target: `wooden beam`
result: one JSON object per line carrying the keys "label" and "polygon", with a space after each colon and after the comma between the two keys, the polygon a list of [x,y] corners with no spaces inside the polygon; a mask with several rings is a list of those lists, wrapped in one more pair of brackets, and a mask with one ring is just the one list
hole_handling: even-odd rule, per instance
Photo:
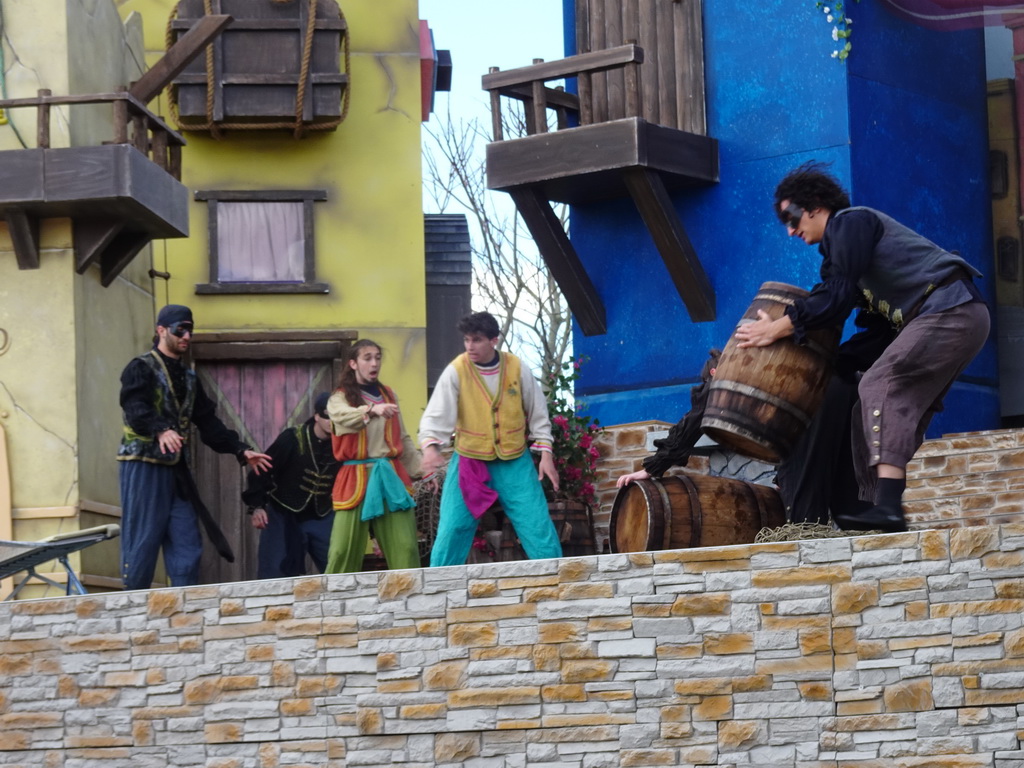
{"label": "wooden beam", "polygon": [[625,183],[636,206],[646,225],[693,322],[706,322],[716,320],[715,294],[709,280],[674,208],[670,197],[659,174],[646,168],[631,168],[623,172]]}
{"label": "wooden beam", "polygon": [[93,264],[98,262],[103,252],[124,227],[124,221],[119,219],[77,218],[73,220],[73,244],[76,262],[76,273],[83,274]]}
{"label": "wooden beam", "polygon": [[597,292],[559,221],[549,203],[536,187],[520,187],[508,191],[536,242],[538,248],[550,272],[566,299],[568,305],[584,334],[589,336],[607,333],[605,309]]}
{"label": "wooden beam", "polygon": [[102,287],[108,287],[120,273],[131,261],[152,239],[151,235],[138,232],[122,232],[115,237],[104,250],[100,257],[101,283]]}
{"label": "wooden beam", "polygon": [[143,103],[147,103],[157,96],[214,39],[232,22],[233,18],[229,15],[210,15],[201,17],[173,46],[129,88],[129,93]]}
{"label": "wooden beam", "polygon": [[560,60],[491,73],[482,77],[482,90],[502,89],[530,83],[575,76],[582,72],[600,72],[635,62],[642,63],[644,59],[643,49],[636,45],[625,45],[612,48],[568,57]]}
{"label": "wooden beam", "polygon": [[8,226],[19,269],[38,269],[40,265],[39,248],[39,221],[35,216],[31,216],[21,209],[10,209],[5,212],[4,216]]}

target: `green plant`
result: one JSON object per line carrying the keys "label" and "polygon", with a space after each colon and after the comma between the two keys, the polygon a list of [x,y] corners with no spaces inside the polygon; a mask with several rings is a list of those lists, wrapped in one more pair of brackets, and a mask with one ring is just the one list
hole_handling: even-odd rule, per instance
{"label": "green plant", "polygon": [[596,419],[592,420],[584,414],[587,405],[573,397],[573,384],[579,377],[579,370],[586,358],[581,357],[575,360],[563,363],[556,372],[547,374],[545,383],[548,397],[548,409],[552,426],[554,463],[559,476],[559,490],[555,493],[545,481],[545,489],[551,499],[578,500],[592,506],[596,503],[594,481],[599,453],[593,442],[602,430]]}
{"label": "green plant", "polygon": [[843,63],[852,49],[851,37],[852,33],[851,25],[853,21],[845,15],[843,2],[840,0],[830,5],[824,0],[817,0],[815,6],[824,13],[828,23],[833,24],[832,31],[832,39],[841,46],[832,52],[832,57]]}

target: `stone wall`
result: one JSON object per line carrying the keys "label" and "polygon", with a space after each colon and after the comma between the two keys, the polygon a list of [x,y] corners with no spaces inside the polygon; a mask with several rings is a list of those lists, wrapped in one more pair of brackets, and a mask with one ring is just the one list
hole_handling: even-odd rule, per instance
{"label": "stone wall", "polygon": [[[926,441],[908,466],[908,487],[904,500],[911,527],[949,527],[1024,521],[1024,430],[1014,429],[959,434]],[[598,508],[594,511],[595,533],[600,551],[604,551],[616,491],[615,482],[622,475],[640,469],[642,460],[653,451],[652,439],[664,436],[671,425],[657,420],[606,427],[597,443],[601,456],[598,469]],[[773,483],[774,467],[717,448],[705,450],[706,455],[693,455],[685,471],[740,478],[764,484]],[[684,470],[677,468],[666,474]]]}
{"label": "stone wall", "polygon": [[65,768],[196,767],[213,768],[277,768],[309,766],[524,768],[696,765],[813,768],[1022,768],[1024,756],[1024,525],[1009,524],[889,535],[254,582],[0,604],[0,767]]}

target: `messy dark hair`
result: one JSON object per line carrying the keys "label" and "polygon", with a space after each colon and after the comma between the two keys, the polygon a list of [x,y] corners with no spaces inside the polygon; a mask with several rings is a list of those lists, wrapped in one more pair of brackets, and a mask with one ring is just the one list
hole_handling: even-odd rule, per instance
{"label": "messy dark hair", "polygon": [[848,195],[835,177],[827,172],[827,164],[815,161],[810,161],[800,166],[785,176],[777,185],[774,196],[774,209],[785,224],[787,220],[780,208],[781,202],[786,200],[807,211],[812,211],[818,208],[822,208],[834,213],[849,207],[851,203]]}
{"label": "messy dark hair", "polygon": [[360,339],[349,348],[344,359],[344,364],[338,387],[344,394],[346,400],[350,406],[357,407],[363,404],[362,391],[356,379],[356,372],[348,363],[357,359],[361,350],[368,347],[376,348],[379,352],[383,348],[371,339]]}
{"label": "messy dark hair", "polygon": [[500,335],[500,328],[496,319],[489,312],[476,312],[463,317],[457,324],[457,330],[464,335],[472,335],[481,334],[490,340],[496,338]]}

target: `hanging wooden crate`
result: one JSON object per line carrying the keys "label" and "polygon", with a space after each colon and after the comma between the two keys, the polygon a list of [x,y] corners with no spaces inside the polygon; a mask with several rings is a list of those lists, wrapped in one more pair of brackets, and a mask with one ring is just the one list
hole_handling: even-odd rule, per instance
{"label": "hanging wooden crate", "polygon": [[344,118],[348,100],[348,29],[343,15],[335,0],[179,0],[168,28],[168,48],[204,15],[227,14],[234,18],[225,31],[172,84],[169,95],[182,129],[195,131],[248,130],[291,129],[298,137],[308,130],[334,130]]}

